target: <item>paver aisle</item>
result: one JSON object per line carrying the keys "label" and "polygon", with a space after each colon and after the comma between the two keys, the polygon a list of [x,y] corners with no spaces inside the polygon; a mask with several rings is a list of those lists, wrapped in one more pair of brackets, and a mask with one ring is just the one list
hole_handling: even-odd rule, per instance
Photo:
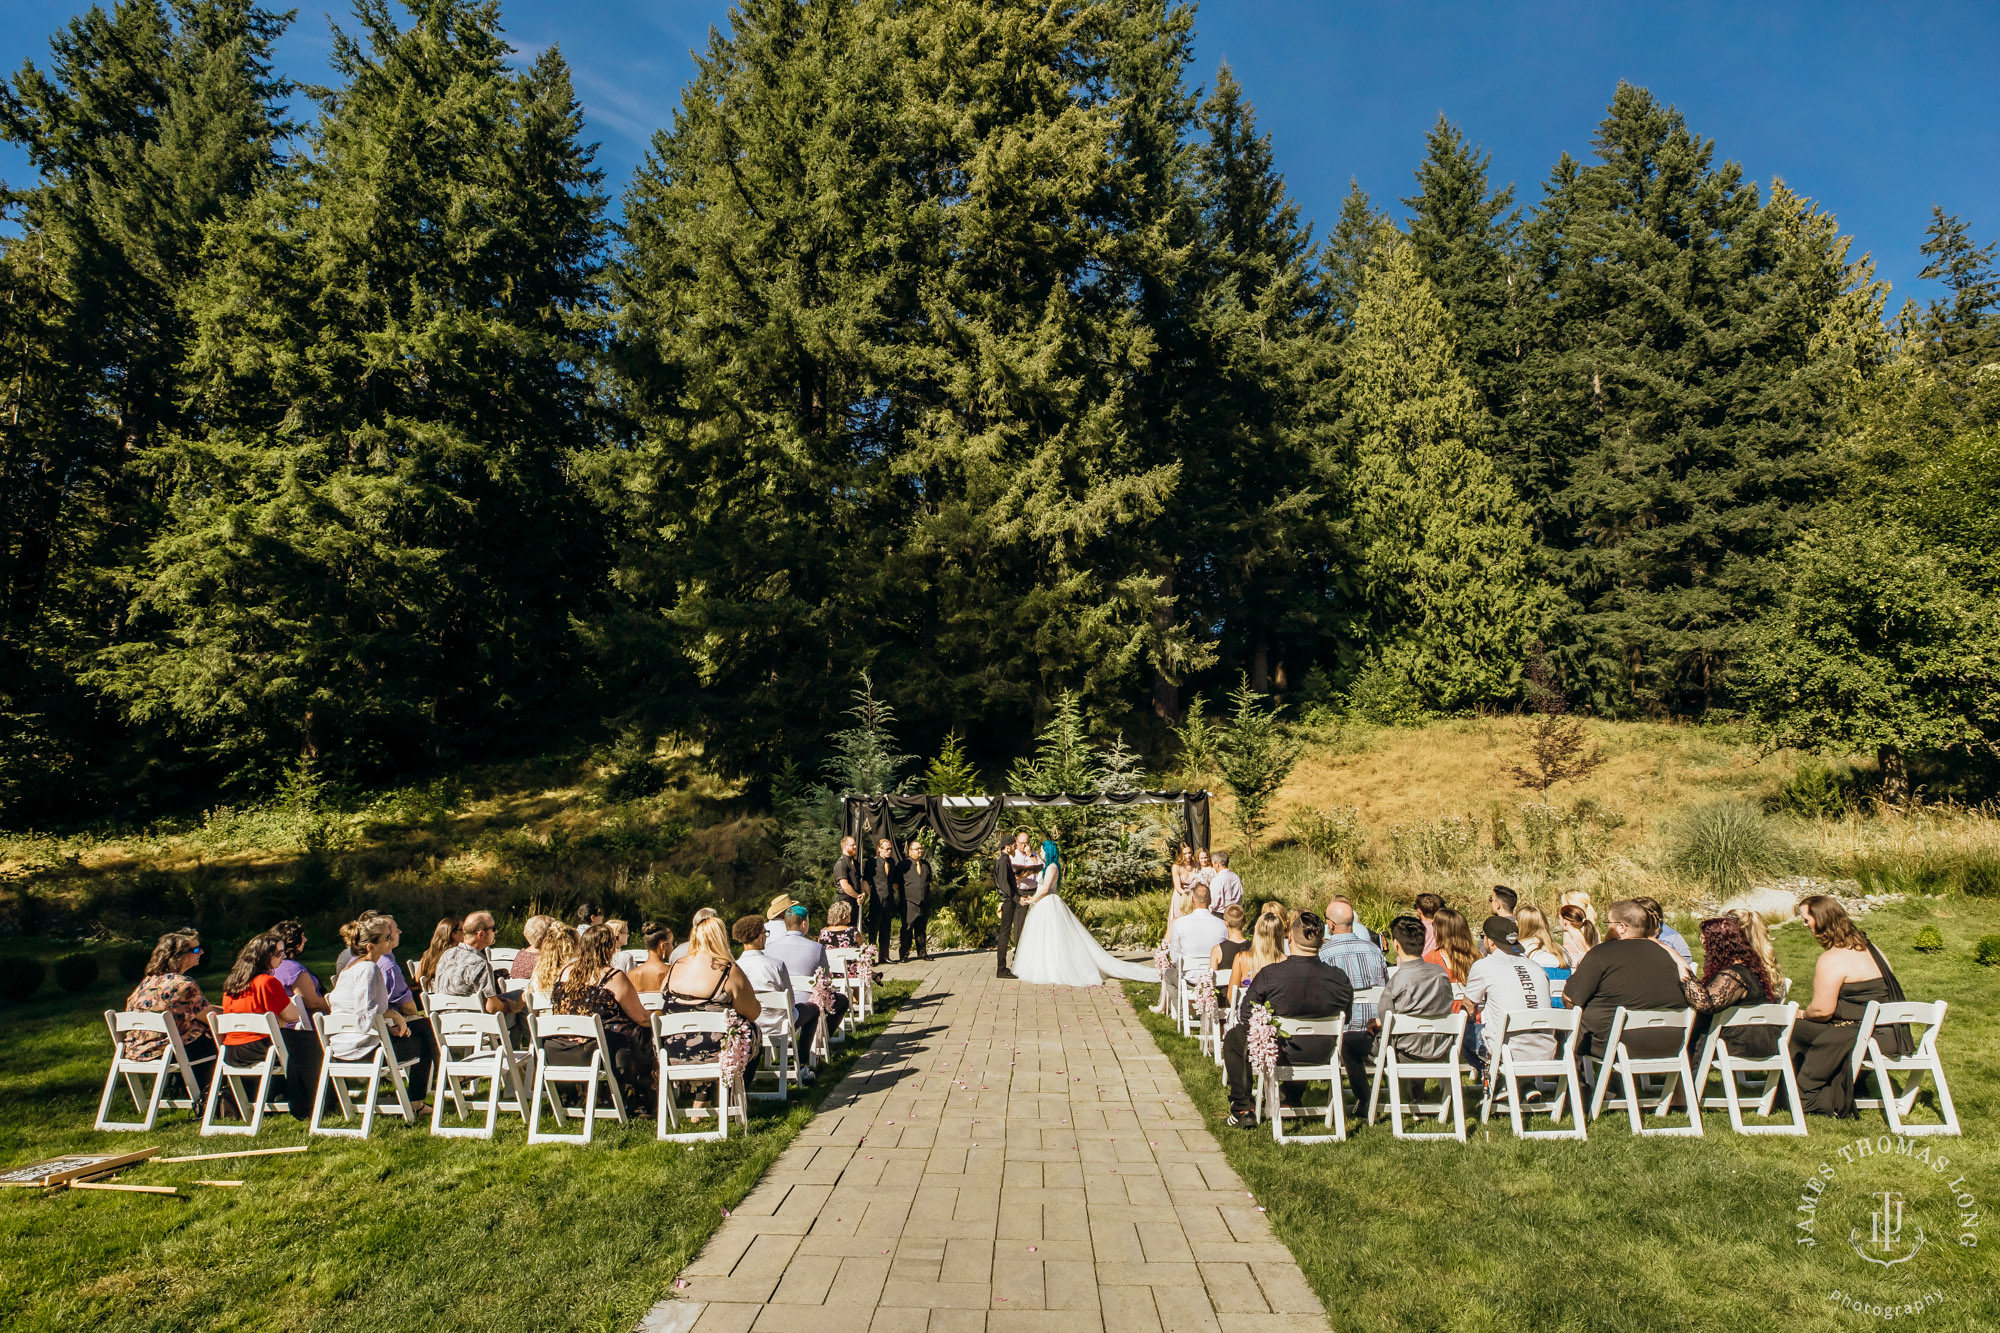
{"label": "paver aisle", "polygon": [[647,1315],[641,1333],[1008,1333],[1012,1330],[1121,1333],[1228,1328],[1234,1333],[1325,1329],[1322,1308],[1186,1097],[1172,1068],[1116,988],[1074,989],[997,981],[990,953],[938,959],[888,1029],[685,1272],[687,1285]]}

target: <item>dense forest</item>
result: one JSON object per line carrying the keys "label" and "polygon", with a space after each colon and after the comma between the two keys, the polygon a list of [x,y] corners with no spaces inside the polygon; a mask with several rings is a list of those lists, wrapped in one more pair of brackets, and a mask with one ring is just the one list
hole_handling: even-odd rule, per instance
{"label": "dense forest", "polygon": [[438,768],[582,727],[695,738],[721,772],[764,778],[819,749],[865,672],[923,753],[953,731],[996,774],[1070,693],[1093,728],[1150,749],[1194,702],[1238,688],[1389,720],[1521,704],[1529,658],[1546,659],[1569,700],[1607,717],[1748,717],[1769,744],[1877,753],[1893,786],[1906,754],[1991,755],[2000,739],[2000,281],[1991,244],[1943,206],[1918,244],[1942,296],[1897,308],[1826,210],[1775,181],[1759,185],[1656,94],[1625,84],[1528,198],[1491,177],[1472,128],[1436,123],[1397,222],[1357,188],[1319,234],[1299,215],[1236,78],[1192,68],[1193,7],[1151,0],[740,0],[615,209],[560,53],[515,60],[493,0],[355,0],[328,89],[294,86],[270,55],[290,16],[243,0],[130,0],[82,13],[0,88],[0,130],[34,165],[0,197],[0,823],[158,810],[272,784],[303,761],[344,780]]}

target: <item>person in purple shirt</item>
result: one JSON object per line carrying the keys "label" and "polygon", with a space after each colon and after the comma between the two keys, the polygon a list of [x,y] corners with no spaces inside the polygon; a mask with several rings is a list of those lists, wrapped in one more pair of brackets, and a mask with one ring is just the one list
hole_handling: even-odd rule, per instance
{"label": "person in purple shirt", "polygon": [[286,1026],[296,1030],[312,1030],[312,1013],[326,1013],[331,1011],[318,978],[300,961],[307,939],[304,927],[297,920],[285,920],[273,926],[270,932],[280,940],[281,957],[273,969],[273,975],[292,995],[299,1008],[299,1020]]}
{"label": "person in purple shirt", "polygon": [[1211,860],[1216,869],[1210,882],[1211,898],[1210,907],[1212,912],[1219,916],[1231,904],[1239,905],[1243,902],[1244,884],[1239,875],[1230,868],[1230,858],[1228,852],[1218,851],[1212,854]]}

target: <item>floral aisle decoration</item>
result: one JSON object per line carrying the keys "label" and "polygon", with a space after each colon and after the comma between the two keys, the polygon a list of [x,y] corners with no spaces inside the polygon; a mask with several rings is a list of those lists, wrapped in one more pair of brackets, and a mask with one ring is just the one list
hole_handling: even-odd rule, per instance
{"label": "floral aisle decoration", "polygon": [[834,1006],[834,988],[827,968],[821,966],[813,974],[811,986],[814,1005],[822,1015],[830,1016]]}
{"label": "floral aisle decoration", "polygon": [[728,1017],[718,1062],[725,1085],[734,1085],[749,1068],[758,1048],[760,1034],[756,1026],[736,1013],[731,1012]]}
{"label": "floral aisle decoration", "polygon": [[877,948],[871,943],[862,943],[858,950],[858,974],[864,986],[872,989],[875,979],[875,969],[878,962]]}
{"label": "floral aisle decoration", "polygon": [[1276,1025],[1270,1010],[1265,1004],[1251,1006],[1248,1019],[1247,1050],[1248,1062],[1252,1069],[1261,1072],[1268,1078],[1279,1062],[1279,1048]]}

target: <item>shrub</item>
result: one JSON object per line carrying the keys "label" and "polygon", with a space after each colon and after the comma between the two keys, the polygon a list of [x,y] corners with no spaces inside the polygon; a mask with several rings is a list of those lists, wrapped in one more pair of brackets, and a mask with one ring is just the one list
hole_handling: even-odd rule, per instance
{"label": "shrub", "polygon": [[1984,966],[1993,966],[2000,965],[2000,935],[1990,934],[1980,938],[1974,945],[1973,954],[1974,960]]}
{"label": "shrub", "polygon": [[1807,762],[1800,767],[1778,792],[1776,802],[1779,810],[1807,819],[1837,818],[1846,810],[1846,790],[1839,777],[1825,766],[1816,762]]}
{"label": "shrub", "polygon": [[39,989],[46,975],[46,969],[38,959],[16,958],[0,961],[0,996],[15,1002],[25,1001]]}
{"label": "shrub", "polygon": [[150,959],[150,950],[142,947],[120,950],[117,961],[117,969],[122,980],[136,985],[144,976],[146,966]]}
{"label": "shrub", "polygon": [[86,953],[73,953],[60,958],[54,968],[55,981],[62,990],[69,993],[77,993],[94,984],[98,980],[100,968],[96,957]]}
{"label": "shrub", "polygon": [[1335,868],[1359,864],[1360,832],[1357,807],[1349,805],[1322,811],[1306,809],[1295,812],[1287,828],[1293,840],[1322,862]]}
{"label": "shrub", "polygon": [[1692,809],[1670,823],[1666,831],[1667,867],[1675,874],[1705,886],[1726,898],[1746,890],[1755,877],[1787,869],[1792,859],[1791,852],[1762,811],[1740,802],[1722,800]]}
{"label": "shrub", "polygon": [[1413,685],[1402,674],[1377,661],[1365,668],[1352,682],[1348,691],[1349,708],[1353,715],[1364,721],[1386,726],[1413,726],[1422,723],[1428,716],[1421,697]]}
{"label": "shrub", "polygon": [[1930,953],[1942,951],[1944,944],[1941,934],[1934,925],[1926,925],[1919,930],[1913,940],[1913,948],[1921,952]]}
{"label": "shrub", "polygon": [[1247,843],[1253,846],[1270,822],[1269,807],[1303,752],[1304,742],[1283,732],[1273,710],[1265,707],[1266,697],[1242,684],[1230,697],[1234,711],[1220,739],[1216,761],[1221,777],[1234,799],[1231,817]]}
{"label": "shrub", "polygon": [[1452,871],[1475,863],[1482,857],[1478,821],[1472,817],[1447,816],[1430,823],[1418,822],[1394,825],[1388,832],[1394,858],[1401,865],[1432,871]]}

